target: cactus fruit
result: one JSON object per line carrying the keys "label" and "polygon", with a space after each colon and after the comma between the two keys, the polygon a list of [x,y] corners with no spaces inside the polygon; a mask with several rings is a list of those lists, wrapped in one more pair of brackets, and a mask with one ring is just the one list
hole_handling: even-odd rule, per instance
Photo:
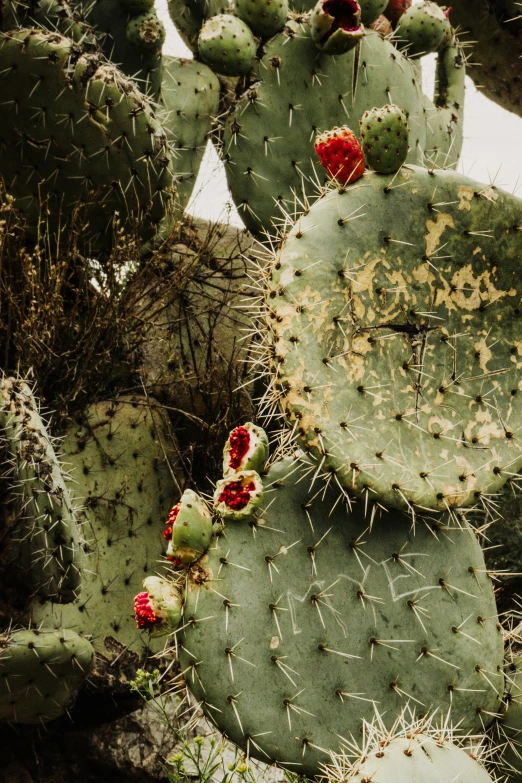
{"label": "cactus fruit", "polygon": [[382,14],[378,19],[373,22],[370,28],[379,34],[383,38],[393,35],[393,28],[389,20]]}
{"label": "cactus fruit", "polygon": [[143,583],[144,591],[138,594],[134,600],[136,622],[138,629],[147,629],[152,636],[160,636],[175,630],[180,622],[182,614],[182,597],[175,583],[155,576],[148,576]]}
{"label": "cactus fruit", "polygon": [[269,454],[269,445],[267,436],[264,430],[253,423],[249,422],[235,428],[230,434],[223,451],[223,473],[225,477],[238,472],[253,470],[259,473],[263,473]]}
{"label": "cactus fruit", "polygon": [[72,499],[64,477],[64,470],[57,457],[30,387],[22,380],[4,377],[0,379],[0,452],[7,452],[1,470],[9,488],[7,501],[11,509],[9,523],[9,540],[6,560],[17,570],[21,571],[24,582],[29,577],[31,587],[46,599],[55,602],[66,603],[74,600],[80,588],[82,556],[78,526]]}
{"label": "cactus fruit", "polygon": [[50,630],[41,629],[13,631],[0,635],[0,721],[27,724],[45,723],[64,714],[73,701],[75,693],[92,670],[94,662],[94,650],[89,642],[70,630],[64,629]]}
{"label": "cactus fruit", "polygon": [[219,516],[226,519],[237,521],[249,520],[260,505],[263,497],[263,484],[258,472],[251,470],[243,470],[227,476],[217,482],[214,497],[214,509]]}
{"label": "cactus fruit", "polygon": [[409,57],[415,58],[438,51],[445,43],[451,35],[451,25],[445,12],[430,0],[426,0],[422,3],[414,5],[401,16],[396,32],[396,36],[400,46]]}
{"label": "cactus fruit", "polygon": [[308,22],[289,21],[285,29],[264,45],[262,55],[251,76],[251,80],[235,105],[224,120],[223,151],[229,187],[240,214],[249,230],[262,236],[284,221],[285,213],[291,216],[300,212],[317,190],[317,171],[313,143],[317,130],[347,124],[356,130],[365,110],[392,102],[402,108],[406,115],[413,118],[408,163],[422,163],[436,159],[439,165],[451,165],[458,159],[462,138],[462,113],[465,75],[462,54],[456,42],[439,54],[438,89],[434,104],[422,93],[420,73],[417,64],[405,57],[388,41],[368,29],[358,48],[336,59],[319,53],[310,37]]}
{"label": "cactus fruit", "polygon": [[256,53],[256,43],[251,31],[247,25],[236,17],[230,14],[220,14],[209,19],[202,27],[198,40],[198,51],[203,61],[219,74],[230,76],[237,76],[249,73],[252,68]]}
{"label": "cactus fruit", "polygon": [[488,501],[522,465],[522,444],[518,436],[521,418],[522,295],[517,262],[522,253],[521,200],[493,187],[486,187],[453,172],[404,167],[395,176],[365,175],[364,184],[327,192],[292,229],[267,276],[266,298],[270,363],[277,402],[295,429],[299,443],[320,463],[318,471],[359,495],[413,512],[415,505],[439,511]]}
{"label": "cactus fruit", "polygon": [[212,517],[205,502],[193,491],[186,489],[183,494],[179,503],[172,508],[168,518],[164,536],[169,541],[167,552],[169,559],[173,559],[177,564],[187,565],[199,559],[208,548],[212,534]]}
{"label": "cactus fruit", "polygon": [[161,20],[157,17],[156,13],[152,10],[131,18],[128,23],[126,30],[126,35],[127,39],[137,51],[142,54],[156,54],[160,53],[166,36],[165,29]]}
{"label": "cactus fruit", "polygon": [[143,240],[153,235],[159,222],[164,216],[174,193],[170,156],[165,134],[155,119],[151,107],[132,81],[128,80],[113,66],[105,62],[96,54],[82,55],[71,41],[57,34],[33,30],[21,30],[0,36],[0,66],[5,113],[0,150],[0,172],[17,208],[26,219],[32,235],[38,236],[42,220],[51,225],[51,233],[66,230],[80,204],[88,210],[90,232],[86,231],[82,241],[85,252],[107,247],[112,243],[114,214],[121,210],[121,225],[131,230],[138,221]]}
{"label": "cactus fruit", "polygon": [[412,0],[389,0],[389,1],[383,13],[393,26],[396,26],[403,15],[412,5]]}
{"label": "cactus fruit", "polygon": [[201,561],[205,574],[204,581],[187,578],[183,628],[178,631],[180,663],[187,675],[188,686],[222,732],[251,756],[277,762],[304,776],[314,777],[320,764],[328,762],[328,751],[340,748],[340,737],[358,736],[363,718],[370,719],[377,708],[389,728],[406,703],[420,714],[436,708],[465,732],[477,730],[490,723],[503,695],[503,638],[496,614],[494,594],[477,537],[463,518],[457,526],[449,520],[420,519],[414,529],[409,518],[399,512],[367,514],[364,505],[348,504],[336,488],[310,489],[310,476],[315,467],[304,460],[285,459],[272,465],[263,480],[265,490],[262,504],[247,524],[226,523]]}
{"label": "cactus fruit", "polygon": [[365,170],[365,162],[360,143],[355,135],[348,126],[336,127],[318,135],[313,143],[321,164],[326,170],[329,176],[341,185],[353,183],[361,177]]}
{"label": "cactus fruit", "polygon": [[361,24],[361,13],[359,5],[355,0],[318,0],[312,12],[310,20],[310,34],[317,48],[325,54],[336,55],[344,54],[354,48],[362,39],[364,35],[364,29]]}
{"label": "cactus fruit", "polygon": [[235,10],[238,17],[247,24],[254,35],[261,37],[269,37],[277,33],[284,27],[288,14],[288,0],[236,0],[235,5]]}
{"label": "cactus fruit", "polygon": [[81,515],[87,547],[87,559],[80,597],[66,607],[54,607],[49,604],[33,602],[32,611],[35,622],[44,622],[46,626],[65,626],[89,638],[97,651],[110,658],[119,656],[124,648],[141,656],[147,651],[148,643],[137,631],[132,611],[132,601],[139,590],[144,576],[162,573],[161,558],[164,553],[163,524],[178,492],[175,459],[172,470],[167,463],[175,452],[169,435],[168,420],[163,411],[150,400],[140,397],[125,397],[116,402],[102,402],[91,405],[78,422],[71,422],[62,445],[62,455],[65,462],[71,464],[72,491],[77,499],[85,505]]}
{"label": "cactus fruit", "polygon": [[381,108],[375,108],[365,113],[360,123],[361,127],[360,132],[365,159],[369,167],[382,174],[388,174],[398,171],[406,160],[409,149],[409,131],[407,118],[402,109],[394,105]]}
{"label": "cactus fruit", "polygon": [[360,0],[359,4],[361,11],[361,21],[364,26],[368,27],[375,22],[382,14],[387,5],[387,0]]}

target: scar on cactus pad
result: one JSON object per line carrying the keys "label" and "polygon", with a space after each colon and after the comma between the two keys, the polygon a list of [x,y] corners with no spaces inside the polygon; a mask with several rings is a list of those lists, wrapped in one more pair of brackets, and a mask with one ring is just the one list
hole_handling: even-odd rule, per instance
{"label": "scar on cactus pad", "polygon": [[326,192],[296,223],[266,275],[267,362],[273,377],[273,406],[281,408],[299,443],[318,462],[320,474],[363,497],[414,513],[417,506],[440,511],[487,502],[522,466],[522,329],[519,260],[522,255],[522,200],[450,171],[428,170],[407,166],[394,175],[369,175],[363,184]]}
{"label": "scar on cactus pad", "polygon": [[329,176],[341,185],[353,183],[363,175],[365,168],[364,156],[360,143],[351,129],[347,125],[321,133],[317,136],[314,143],[315,149],[321,164],[326,170]]}
{"label": "scar on cactus pad", "polygon": [[312,38],[318,49],[326,54],[340,55],[352,50],[364,36],[364,29],[361,24],[361,10],[358,3],[354,0],[319,0],[312,12],[310,20],[310,30]]}
{"label": "scar on cactus pad", "polygon": [[264,496],[254,513],[243,521],[227,519],[205,555],[205,577],[197,585],[188,577],[185,595],[185,615],[194,619],[178,632],[181,669],[197,666],[197,677],[188,677],[188,685],[218,729],[254,758],[274,760],[298,773],[313,777],[341,744],[340,737],[359,736],[363,719],[372,720],[376,705],[389,729],[406,704],[423,714],[435,705],[442,720],[446,715],[465,732],[482,731],[498,709],[504,688],[503,639],[496,612],[494,593],[477,536],[463,517],[457,526],[448,514],[440,521],[425,517],[414,528],[408,515],[397,511],[366,513],[365,503],[347,502],[336,487],[310,486],[316,467],[307,460],[290,457],[272,464],[263,478]]}

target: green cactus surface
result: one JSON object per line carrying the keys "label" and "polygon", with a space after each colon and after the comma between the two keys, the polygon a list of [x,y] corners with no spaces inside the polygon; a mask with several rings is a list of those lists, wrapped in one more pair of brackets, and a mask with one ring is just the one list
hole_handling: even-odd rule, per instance
{"label": "green cactus surface", "polygon": [[393,173],[399,170],[406,160],[409,149],[409,132],[407,118],[402,109],[394,105],[388,106],[381,108],[375,108],[365,113],[360,123],[360,132],[364,154],[367,163],[371,168],[380,173],[387,174]]}
{"label": "green cactus surface", "polygon": [[437,709],[465,732],[478,730],[491,721],[503,693],[503,638],[496,614],[494,594],[477,537],[463,518],[458,526],[449,520],[420,519],[415,527],[401,512],[373,513],[364,504],[348,506],[338,490],[310,487],[315,466],[289,457],[273,465],[264,477],[264,500],[251,520],[228,521],[201,561],[197,581],[188,576],[183,623],[187,626],[178,634],[181,666],[188,684],[205,711],[224,734],[251,755],[266,762],[273,761],[312,778],[329,759],[327,751],[340,749],[340,737],[359,736],[363,717],[370,721],[376,708],[389,727],[407,703],[418,715]]}
{"label": "green cactus surface", "polygon": [[256,43],[251,30],[245,23],[235,16],[230,14],[219,14],[206,21],[201,30],[198,40],[198,49],[201,59],[218,73],[228,76],[238,76],[249,73],[252,68],[256,53]]}
{"label": "green cactus surface", "polygon": [[328,191],[292,229],[270,270],[266,293],[269,351],[275,395],[304,448],[320,463],[318,470],[360,496],[414,512],[416,506],[442,511],[461,506],[484,503],[522,466],[521,425],[521,296],[518,263],[522,251],[521,200],[493,187],[486,187],[453,172],[404,167],[393,176],[370,174],[349,188]]}
{"label": "green cactus surface", "polygon": [[358,3],[361,9],[361,21],[365,26],[369,26],[377,20],[379,16],[383,13],[387,6],[389,0],[362,0]]}
{"label": "green cactus surface", "polygon": [[421,733],[415,733],[407,737],[402,737],[385,741],[384,746],[370,754],[358,765],[352,773],[348,773],[346,780],[356,783],[366,783],[373,781],[380,783],[434,783],[448,783],[461,780],[467,783],[493,783],[493,779],[482,765],[468,754],[465,749],[460,748],[443,738],[426,736]]}
{"label": "green cactus surface", "polygon": [[121,224],[130,230],[137,221],[144,240],[153,235],[157,225],[164,216],[175,192],[166,135],[159,125],[147,100],[123,74],[96,54],[85,54],[69,40],[57,34],[34,30],[21,30],[0,36],[0,66],[5,112],[0,144],[0,174],[34,236],[47,227],[54,234],[66,230],[78,207],[83,204],[88,211],[89,228],[81,239],[84,250],[105,247],[112,243],[114,214],[119,212]]}
{"label": "green cactus surface", "polygon": [[173,167],[176,173],[176,204],[181,210],[186,207],[193,189],[212,126],[214,117],[218,115],[219,103],[219,80],[205,64],[194,61],[163,56],[163,79],[157,112],[158,120],[168,133],[173,159]]}
{"label": "green cactus surface", "polygon": [[288,0],[236,0],[235,9],[237,16],[245,22],[250,28],[254,35],[261,37],[269,37],[280,31],[285,25],[288,14]]}
{"label": "green cactus surface", "polygon": [[401,18],[395,34],[401,48],[406,49],[408,56],[414,58],[435,52],[443,45],[446,38],[451,35],[451,25],[443,9],[439,8],[436,3],[429,0],[425,0],[425,2],[411,6]]}
{"label": "green cactus surface", "polygon": [[30,387],[23,380],[5,377],[0,379],[0,470],[7,487],[8,522],[7,553],[2,567],[11,567],[26,584],[29,579],[31,586],[41,597],[56,603],[67,603],[73,601],[79,592],[82,566],[82,553],[75,509],[65,477],[65,469],[58,458]]}
{"label": "green cactus surface", "polygon": [[73,702],[75,694],[91,671],[94,663],[94,650],[88,641],[70,630],[62,628],[54,630],[41,628],[30,630],[17,630],[0,635],[0,721],[27,724],[41,724],[62,716]]}
{"label": "green cactus surface", "polygon": [[[168,436],[167,420],[162,410],[142,397],[129,398],[113,402],[102,402],[91,405],[79,421],[71,423],[62,446],[62,459],[71,465],[71,486],[78,503],[85,505],[81,515],[87,552],[82,591],[78,599],[67,607],[54,607],[47,603],[33,603],[33,619],[48,626],[67,627],[92,640],[95,649],[109,658],[121,654],[122,647],[141,656],[149,649],[147,639],[138,633],[132,609],[132,602],[145,577],[162,573],[165,548],[163,530],[170,508],[179,497],[176,473],[172,473],[166,459],[171,460],[176,471],[173,445]],[[112,645],[115,638],[120,647]]]}
{"label": "green cactus surface", "polygon": [[439,54],[437,93],[433,103],[423,94],[420,67],[372,30],[367,30],[358,48],[337,58],[318,53],[306,21],[297,22],[289,21],[284,31],[272,38],[263,49],[263,55],[250,77],[251,81],[224,122],[223,152],[229,186],[240,214],[248,229],[261,235],[283,222],[285,213],[291,216],[305,210],[308,198],[316,196],[318,179],[324,179],[314,153],[313,142],[317,132],[348,124],[356,132],[364,112],[376,106],[393,103],[399,106],[410,119],[411,135],[408,162],[424,164],[429,161],[451,165],[458,159],[462,141],[462,116],[464,85],[463,58],[457,43],[450,45]]}

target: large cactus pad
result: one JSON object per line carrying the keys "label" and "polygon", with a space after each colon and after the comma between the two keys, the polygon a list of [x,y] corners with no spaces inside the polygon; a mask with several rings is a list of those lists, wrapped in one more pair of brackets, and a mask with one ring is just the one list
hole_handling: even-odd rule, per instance
{"label": "large cactus pad", "polygon": [[64,230],[80,205],[88,205],[89,229],[83,232],[82,245],[93,248],[112,243],[113,217],[118,211],[122,223],[129,228],[138,222],[144,239],[153,235],[156,226],[165,214],[174,193],[169,151],[165,134],[156,120],[150,105],[133,82],[97,54],[81,55],[81,49],[59,34],[33,30],[21,30],[0,36],[0,72],[5,116],[0,137],[0,173],[9,192],[35,234],[50,222],[53,231]]}
{"label": "large cactus pad", "polygon": [[410,518],[395,511],[370,520],[362,504],[348,511],[333,490],[310,490],[310,467],[289,459],[275,464],[264,479],[264,502],[252,522],[228,522],[200,563],[208,581],[188,586],[184,621],[187,625],[180,648],[181,664],[189,685],[210,717],[230,739],[262,761],[276,760],[296,772],[312,776],[317,773],[319,763],[328,761],[327,751],[339,748],[339,736],[358,736],[362,718],[371,719],[375,708],[391,725],[406,703],[422,715],[436,707],[467,731],[477,730],[490,721],[503,691],[503,640],[497,621],[493,591],[476,536],[463,520],[460,527],[425,521],[412,528]]}
{"label": "large cactus pad", "polygon": [[522,334],[520,273],[522,200],[448,171],[433,172],[408,166],[392,177],[372,175],[343,191],[330,190],[294,227],[276,260],[267,289],[268,320],[276,389],[289,420],[295,423],[298,438],[329,474],[357,494],[380,498],[387,506],[411,508],[415,505],[440,510],[476,503],[495,492],[522,466],[521,415]]}

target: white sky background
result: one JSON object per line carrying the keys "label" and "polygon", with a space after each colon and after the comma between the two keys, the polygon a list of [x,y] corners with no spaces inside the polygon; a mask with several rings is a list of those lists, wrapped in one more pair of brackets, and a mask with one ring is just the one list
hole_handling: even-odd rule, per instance
{"label": "white sky background", "polygon": [[[515,193],[522,187],[522,160],[520,154],[520,140],[522,136],[522,118],[502,109],[479,93],[468,76],[466,83],[466,93],[464,127],[464,141],[459,170],[480,182],[489,183],[493,181],[498,186]],[[210,220],[228,220],[237,225],[243,225],[233,204],[227,187],[224,169],[211,143],[209,142],[188,210],[193,215]],[[191,53],[180,38],[169,17],[165,0],[155,3],[167,31],[167,37],[164,47],[165,54],[182,57],[191,58]],[[433,93],[434,57],[423,58],[425,91],[430,97]]]}

